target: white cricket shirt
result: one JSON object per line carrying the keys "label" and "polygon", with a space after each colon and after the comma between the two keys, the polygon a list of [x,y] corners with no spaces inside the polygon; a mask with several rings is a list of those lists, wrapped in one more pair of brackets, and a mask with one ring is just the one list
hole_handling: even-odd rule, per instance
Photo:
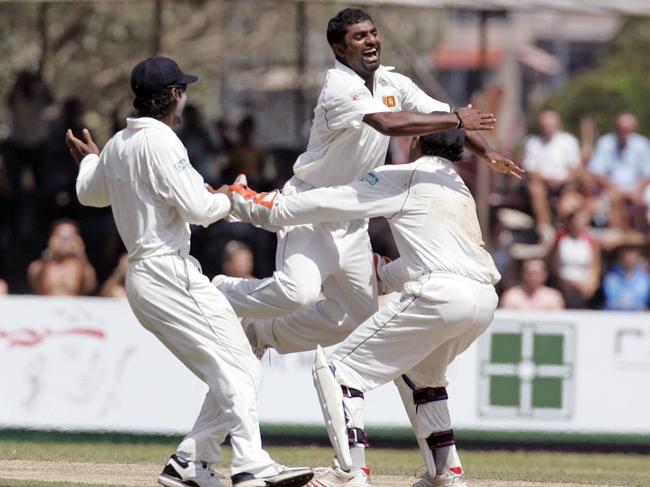
{"label": "white cricket shirt", "polygon": [[578,140],[572,134],[565,132],[557,132],[547,141],[538,136],[532,136],[527,139],[524,146],[524,154],[522,165],[527,171],[539,173],[545,180],[554,180],[563,181],[568,178],[571,171],[579,167],[581,163],[581,158]]}
{"label": "white cricket shirt", "polygon": [[390,139],[363,122],[363,117],[368,114],[392,111],[408,111],[426,113],[437,111],[449,112],[451,107],[428,96],[409,78],[392,71],[392,67],[381,66],[375,71],[373,93],[366,87],[363,79],[350,68],[336,60],[334,68],[329,70],[315,110],[307,150],[298,157],[293,168],[296,176],[315,187],[324,187],[349,183],[376,167],[384,164]]}
{"label": "white cricket shirt", "polygon": [[226,216],[230,209],[230,200],[225,194],[212,194],[205,189],[203,177],[191,166],[185,147],[169,126],[151,117],[127,118],[127,127],[113,136],[101,152],[100,156],[87,155],[81,163],[75,190],[82,205],[100,207],[111,206],[116,225],[128,252],[129,261],[174,253],[189,256],[190,240],[189,223],[207,225]]}
{"label": "white cricket shirt", "polygon": [[361,179],[347,185],[329,188],[320,188],[289,196],[278,195],[269,217],[269,224],[283,226],[375,217],[382,216],[387,218],[396,242],[407,279],[414,279],[428,272],[444,272],[471,279],[480,283],[493,284],[499,281],[500,276],[490,254],[485,250],[473,197],[451,162],[441,158],[425,156],[410,164],[384,166],[370,172]]}

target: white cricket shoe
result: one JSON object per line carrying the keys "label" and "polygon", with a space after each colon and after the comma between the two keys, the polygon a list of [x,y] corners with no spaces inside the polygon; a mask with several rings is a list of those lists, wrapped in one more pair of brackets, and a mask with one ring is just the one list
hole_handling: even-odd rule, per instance
{"label": "white cricket shoe", "polygon": [[332,467],[327,467],[314,469],[314,477],[306,487],[371,487],[370,469],[363,467],[355,472],[347,472],[341,469],[337,460],[335,459]]}
{"label": "white cricket shoe", "polygon": [[444,474],[439,474],[432,478],[430,474],[427,472],[411,486],[413,487],[466,487],[467,485],[464,479],[464,475],[461,467],[454,467]]}
{"label": "white cricket shoe", "polygon": [[212,469],[207,462],[195,461],[185,461],[173,454],[165,465],[165,466],[158,478],[158,483],[168,487],[226,487],[226,484],[222,482],[223,477]]}
{"label": "white cricket shoe", "polygon": [[232,487],[301,487],[308,483],[314,475],[313,469],[303,467],[287,467],[280,464],[276,463],[257,471],[251,472],[242,472],[231,476]]}

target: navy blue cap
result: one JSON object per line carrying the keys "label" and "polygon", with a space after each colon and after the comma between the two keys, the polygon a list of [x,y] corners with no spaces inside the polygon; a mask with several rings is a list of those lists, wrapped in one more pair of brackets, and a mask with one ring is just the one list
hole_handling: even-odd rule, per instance
{"label": "navy blue cap", "polygon": [[150,94],[171,86],[180,85],[185,85],[198,81],[198,76],[184,74],[174,60],[164,57],[152,57],[138,63],[133,69],[131,75],[131,88],[136,95],[145,95]]}

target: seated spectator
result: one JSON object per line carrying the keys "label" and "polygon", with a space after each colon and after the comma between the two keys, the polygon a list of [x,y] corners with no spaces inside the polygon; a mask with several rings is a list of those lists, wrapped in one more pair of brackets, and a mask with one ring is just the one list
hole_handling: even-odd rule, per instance
{"label": "seated spectator", "polygon": [[100,296],[104,297],[123,298],[127,297],[125,282],[128,265],[127,254],[125,253],[120,256],[118,264],[111,275],[102,286],[100,292]]}
{"label": "seated spectator", "polygon": [[254,261],[253,254],[249,246],[239,241],[234,240],[227,243],[224,249],[223,263],[222,266],[224,275],[248,279],[254,278],[253,273]]}
{"label": "seated spectator", "polygon": [[600,276],[601,254],[600,246],[588,230],[588,224],[590,220],[590,213],[584,209],[579,209],[567,217],[564,229],[559,232],[555,250],[555,269],[560,281],[560,287],[566,303],[567,308],[586,308],[600,286]]}
{"label": "seated spectator", "polygon": [[3,296],[8,294],[9,292],[8,285],[6,281],[4,279],[0,278],[0,296]]}
{"label": "seated spectator", "polygon": [[565,308],[564,300],[560,292],[555,289],[545,285],[548,278],[548,272],[544,260],[540,259],[532,259],[524,262],[522,267],[521,280],[521,284],[516,285],[505,291],[500,300],[500,307],[512,309],[539,310],[561,310]]}
{"label": "seated spectator", "polygon": [[47,246],[40,259],[34,261],[29,265],[27,275],[28,281],[34,293],[41,295],[63,295],[72,296],[89,294],[96,288],[96,276],[94,268],[87,260],[84,243],[80,235],[78,227],[74,221],[63,219],[53,223]]}
{"label": "seated spectator", "polygon": [[632,113],[622,113],[616,119],[616,132],[606,134],[599,139],[591,159],[588,165],[588,169],[602,187],[611,207],[610,225],[625,229],[631,228],[632,222],[629,215],[638,214],[643,205],[642,196],[642,190],[650,178],[650,140],[635,132],[639,129],[637,119]]}
{"label": "seated spectator", "polygon": [[603,309],[619,311],[644,311],[649,309],[650,301],[650,274],[647,267],[648,263],[643,261],[639,247],[622,247],[619,252],[618,262],[605,276],[603,283],[603,289],[605,300]]}
{"label": "seated spectator", "polygon": [[533,213],[537,224],[551,225],[552,221],[551,209],[549,205],[549,197],[553,199],[558,197],[568,182],[572,181],[581,168],[581,159],[578,141],[574,136],[567,132],[563,131],[560,117],[558,113],[550,110],[545,110],[538,117],[539,136],[533,135],[525,141],[522,165],[528,172],[528,184],[527,188],[530,196]]}

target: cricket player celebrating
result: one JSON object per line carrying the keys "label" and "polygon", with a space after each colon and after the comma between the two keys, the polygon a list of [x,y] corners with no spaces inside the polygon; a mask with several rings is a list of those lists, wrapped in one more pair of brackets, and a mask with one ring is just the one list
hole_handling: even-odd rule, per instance
{"label": "cricket player celebrating", "polygon": [[[519,176],[520,170],[515,164],[493,151],[476,131],[494,128],[494,116],[466,107],[449,114],[451,107],[426,95],[408,78],[380,65],[381,42],[371,16],[362,9],[344,9],[328,23],[327,36],[336,58],[335,67],[329,70],[315,111],[308,148],[294,164],[295,175],[283,188],[284,195],[298,194],[316,187],[347,184],[384,163],[390,136],[424,134],[453,127],[463,127],[468,130],[465,145],[487,160],[493,170]],[[258,356],[268,347],[287,353],[314,349],[317,344],[333,345],[344,339],[357,324],[362,322],[377,310],[377,283],[367,227],[367,219],[347,221],[309,222],[302,225],[293,222],[279,230],[275,273],[270,279],[246,280],[217,276],[213,281],[224,293],[239,316],[255,319],[244,320],[247,335]],[[363,442],[352,439],[358,454],[363,456]],[[430,456],[429,448],[422,443],[423,453]],[[321,288],[326,299],[318,301]],[[353,486],[354,482],[343,482],[337,485]],[[414,403],[408,399],[407,410]]]}
{"label": "cricket player celebrating", "polygon": [[335,349],[327,361],[319,346],[314,367],[314,380],[330,437],[340,466],[326,478],[318,478],[321,485],[362,485],[364,458],[348,446],[365,438],[363,415],[364,393],[392,380],[397,383],[419,443],[428,445],[427,472],[417,486],[465,486],[461,463],[457,454],[448,410],[445,375],[448,364],[487,329],[499,300],[493,286],[500,278],[492,259],[484,248],[473,198],[451,162],[461,157],[464,135],[462,130],[450,130],[413,139],[410,164],[377,168],[352,184],[288,195],[277,192],[258,194],[243,186],[233,186],[233,213],[242,220],[269,227],[347,220],[383,216],[389,221],[401,258],[391,264],[394,282],[403,279],[401,299],[389,303],[363,322]]}
{"label": "cricket player celebrating", "polygon": [[[128,268],[126,283],[129,304],[140,323],[155,336],[198,377],[208,385],[209,389],[195,424],[166,464],[158,479],[160,484],[171,487],[226,487],[219,476],[209,465],[221,460],[220,444],[230,435],[232,448],[231,480],[234,487],[301,486],[311,479],[313,472],[305,468],[287,468],[274,462],[262,448],[257,413],[257,399],[261,376],[260,365],[253,353],[232,307],[201,272],[198,262],[189,255],[191,223],[205,226],[226,216],[231,206],[227,194],[206,190],[202,177],[191,167],[185,147],[171,129],[179,122],[187,98],[186,87],[199,78],[184,74],[172,59],[157,57],[140,62],[132,71],[131,81],[138,118],[127,118],[127,127],[112,137],[100,154],[88,131],[84,130],[85,143],[68,132],[67,139],[73,157],[80,166],[76,187],[78,198],[83,205],[98,207],[111,206],[119,233],[128,251]],[[173,384],[168,386],[173,395]]]}
{"label": "cricket player celebrating", "polygon": [[[350,183],[384,162],[391,135],[418,135],[455,127],[464,127],[468,132],[467,146],[486,159],[494,170],[518,174],[518,167],[489,148],[477,131],[492,129],[495,121],[493,116],[468,107],[450,113],[450,106],[426,95],[408,78],[380,65],[381,42],[371,16],[363,10],[350,8],[339,12],[328,24],[327,37],[336,58],[335,67],[329,71],[316,108],[307,150],[299,156],[294,166],[295,176],[282,188],[285,195],[298,194],[309,189]],[[267,346],[286,353],[313,349],[317,343],[328,345],[340,342],[353,328],[377,310],[377,290],[366,218],[352,221],[291,225],[279,230],[275,273],[269,279],[247,280],[218,276],[212,281],[226,296],[239,316],[257,319],[248,325],[246,332],[254,348],[261,354]],[[321,288],[326,298],[318,302]]]}

